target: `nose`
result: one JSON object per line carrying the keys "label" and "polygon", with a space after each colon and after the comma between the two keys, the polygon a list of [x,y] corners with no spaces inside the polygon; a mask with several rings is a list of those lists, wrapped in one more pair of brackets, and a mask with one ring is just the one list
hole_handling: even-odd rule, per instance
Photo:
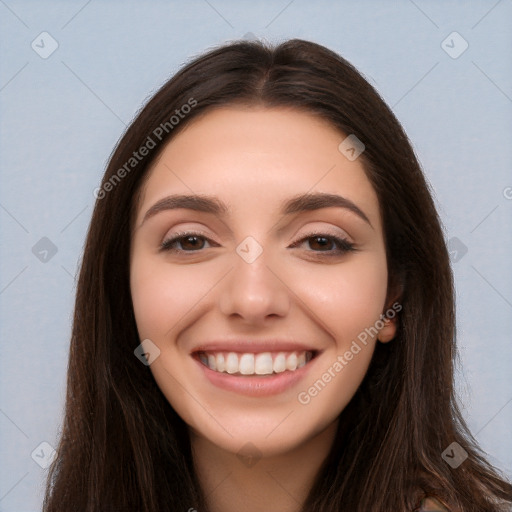
{"label": "nose", "polygon": [[256,325],[264,325],[269,317],[285,317],[290,309],[290,296],[291,292],[285,277],[277,266],[266,260],[265,251],[251,264],[239,257],[235,258],[234,267],[227,275],[222,289],[219,304],[220,310],[227,317],[238,318],[241,323]]}

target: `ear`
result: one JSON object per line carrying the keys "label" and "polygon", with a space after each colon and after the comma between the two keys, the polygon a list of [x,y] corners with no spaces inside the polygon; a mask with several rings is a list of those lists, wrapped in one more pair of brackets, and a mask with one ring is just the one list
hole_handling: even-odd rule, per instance
{"label": "ear", "polygon": [[401,300],[403,293],[403,284],[399,284],[394,287],[396,292],[391,295],[391,299],[387,301],[387,308],[383,313],[382,321],[384,325],[379,331],[377,338],[381,343],[386,343],[392,340],[396,335],[398,324],[398,314],[402,309]]}
{"label": "ear", "polygon": [[396,316],[393,318],[385,318],[381,321],[385,324],[379,331],[377,338],[381,343],[386,343],[390,341],[395,337],[397,329],[397,320]]}

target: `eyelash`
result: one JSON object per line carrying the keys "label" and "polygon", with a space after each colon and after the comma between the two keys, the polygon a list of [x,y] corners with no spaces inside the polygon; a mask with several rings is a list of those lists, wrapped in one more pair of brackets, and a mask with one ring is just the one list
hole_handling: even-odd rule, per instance
{"label": "eyelash", "polygon": [[[339,247],[335,250],[323,251],[312,251],[321,257],[335,257],[350,252],[355,252],[358,250],[354,244],[343,238],[323,233],[317,232],[315,233],[309,233],[298,241],[294,243],[291,247],[295,247],[299,245],[303,242],[313,238],[324,238],[332,241]],[[208,237],[196,232],[180,232],[173,237],[162,242],[160,250],[176,253],[192,254],[200,251],[202,249],[189,251],[174,248],[175,243],[188,237],[195,236],[193,237],[203,238],[209,242],[213,242]]]}

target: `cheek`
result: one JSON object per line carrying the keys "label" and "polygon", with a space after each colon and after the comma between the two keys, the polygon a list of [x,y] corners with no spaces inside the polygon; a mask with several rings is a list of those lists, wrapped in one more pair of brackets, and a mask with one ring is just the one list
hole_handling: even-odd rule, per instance
{"label": "cheek", "polygon": [[367,327],[373,326],[378,319],[384,308],[387,289],[387,268],[385,258],[373,254],[363,255],[355,255],[353,261],[333,267],[324,267],[315,272],[303,273],[304,277],[297,284],[301,289],[300,293],[304,298],[311,310],[321,319],[331,335],[335,338],[338,348],[342,348]]}
{"label": "cheek", "polygon": [[178,324],[198,299],[201,289],[196,284],[190,273],[178,271],[170,266],[142,257],[134,258],[131,268],[131,294],[138,331],[141,338],[152,338],[159,339],[163,333],[168,331]]}
{"label": "cheek", "polygon": [[322,355],[323,361],[311,374],[299,392],[297,399],[303,413],[321,419],[324,426],[335,419],[351,400],[366,374],[374,349],[376,341],[375,325],[384,309],[387,287],[387,270],[385,258],[374,257],[354,259],[354,264],[340,265],[337,271],[318,272],[313,276],[303,281],[303,289],[314,312],[333,339],[332,347]]}

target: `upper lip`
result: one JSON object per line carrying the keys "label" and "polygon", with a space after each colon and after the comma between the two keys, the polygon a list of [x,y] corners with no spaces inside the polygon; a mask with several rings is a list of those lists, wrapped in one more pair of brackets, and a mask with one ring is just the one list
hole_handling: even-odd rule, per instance
{"label": "upper lip", "polygon": [[241,353],[264,352],[274,352],[309,351],[316,352],[319,350],[309,345],[295,341],[280,339],[253,339],[241,337],[235,340],[213,340],[201,343],[192,349],[191,353],[204,352],[237,352]]}

